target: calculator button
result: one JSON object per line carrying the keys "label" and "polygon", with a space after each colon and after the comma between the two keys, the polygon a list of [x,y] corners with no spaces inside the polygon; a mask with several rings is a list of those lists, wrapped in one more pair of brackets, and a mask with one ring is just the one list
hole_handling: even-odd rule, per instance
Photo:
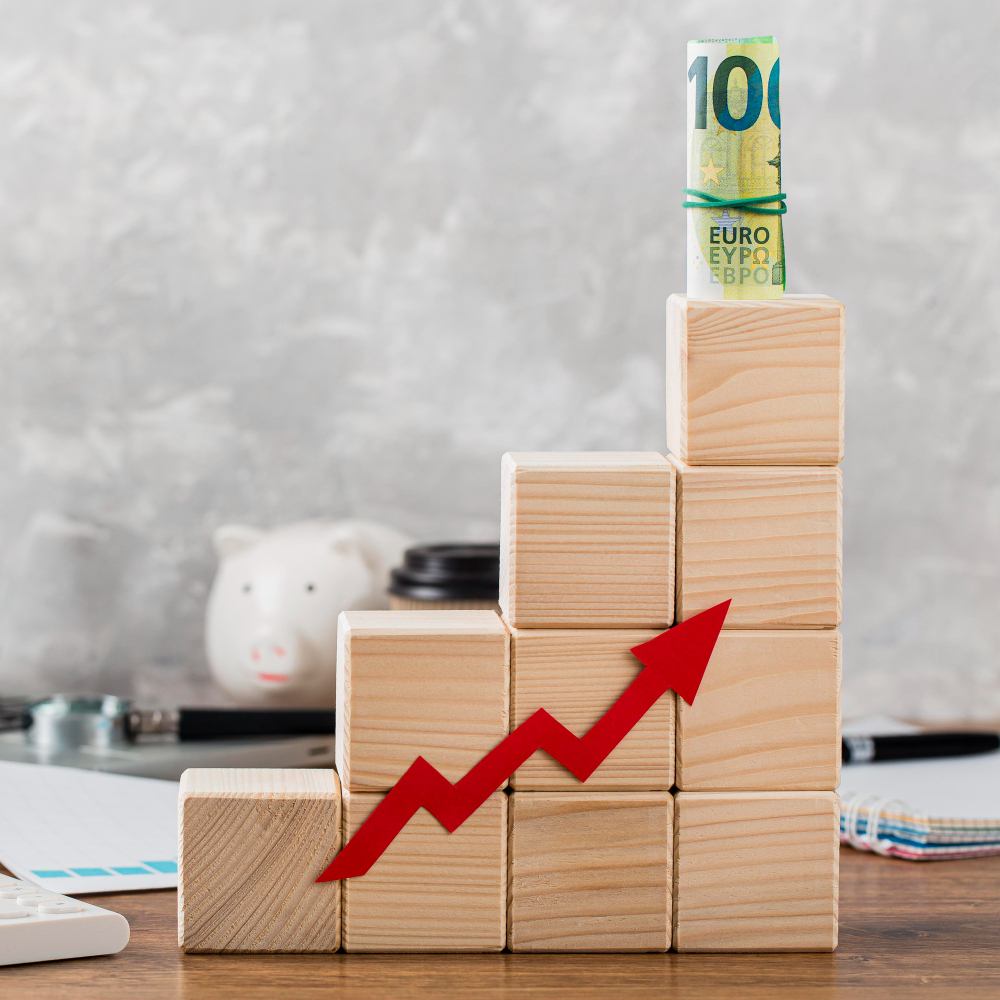
{"label": "calculator button", "polygon": [[26,883],[17,882],[0,887],[0,899],[13,899],[21,895],[33,892],[38,892],[37,888]]}
{"label": "calculator button", "polygon": [[59,899],[60,897],[38,892],[33,892],[29,893],[23,893],[15,899],[18,906],[35,907],[43,900]]}
{"label": "calculator button", "polygon": [[55,914],[79,912],[85,909],[83,905],[75,901],[68,899],[53,899],[51,900],[40,900],[38,906],[38,912],[41,914]]}
{"label": "calculator button", "polygon": [[10,910],[4,909],[0,911],[0,919],[14,919],[28,915],[26,911],[22,909]]}

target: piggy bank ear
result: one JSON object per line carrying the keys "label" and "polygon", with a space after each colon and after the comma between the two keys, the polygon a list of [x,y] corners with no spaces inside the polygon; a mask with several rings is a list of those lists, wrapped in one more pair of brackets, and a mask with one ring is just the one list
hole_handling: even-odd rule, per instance
{"label": "piggy bank ear", "polygon": [[251,546],[264,537],[265,532],[259,529],[243,525],[225,525],[220,527],[213,533],[212,540],[213,546],[220,559],[225,559]]}
{"label": "piggy bank ear", "polygon": [[370,571],[375,572],[372,554],[363,539],[352,526],[336,526],[331,532],[327,539],[327,545],[331,550],[344,553],[352,553],[358,555],[366,565]]}

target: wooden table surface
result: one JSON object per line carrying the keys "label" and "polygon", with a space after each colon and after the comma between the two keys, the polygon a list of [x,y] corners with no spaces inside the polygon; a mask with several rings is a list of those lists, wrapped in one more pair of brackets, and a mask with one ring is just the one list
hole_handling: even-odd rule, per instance
{"label": "wooden table surface", "polygon": [[92,896],[93,902],[123,913],[131,923],[132,940],[120,955],[0,968],[0,995],[5,999],[96,996],[134,1000],[214,997],[377,998],[542,997],[700,997],[769,998],[900,997],[997,998],[1000,994],[1000,857],[926,863],[893,860],[841,850],[840,945],[835,954],[761,955],[536,955],[374,956],[337,954],[322,956],[183,956],[176,948],[176,894],[172,891]]}

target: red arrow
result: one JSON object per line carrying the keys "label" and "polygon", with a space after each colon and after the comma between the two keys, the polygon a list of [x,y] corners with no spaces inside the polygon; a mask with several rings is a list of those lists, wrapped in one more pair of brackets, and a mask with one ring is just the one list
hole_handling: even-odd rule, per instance
{"label": "red arrow", "polygon": [[544,709],[540,709],[514,730],[454,785],[422,757],[417,758],[318,879],[319,883],[365,875],[420,807],[426,808],[449,832],[453,832],[539,748],[545,751],[584,782],[667,690],[672,688],[689,704],[693,703],[731,602],[726,601],[693,617],[631,650],[645,667],[612,706],[582,738],[576,737]]}

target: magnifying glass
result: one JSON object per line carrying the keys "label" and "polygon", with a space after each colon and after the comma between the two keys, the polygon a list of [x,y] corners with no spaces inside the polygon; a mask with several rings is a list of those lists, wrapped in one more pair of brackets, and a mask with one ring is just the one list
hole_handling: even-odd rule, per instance
{"label": "magnifying glass", "polygon": [[58,694],[50,698],[26,706],[24,718],[25,725],[25,742],[36,747],[48,749],[68,749],[84,746],[107,748],[130,742],[132,735],[129,717],[131,706],[129,702],[113,696],[80,697]]}

